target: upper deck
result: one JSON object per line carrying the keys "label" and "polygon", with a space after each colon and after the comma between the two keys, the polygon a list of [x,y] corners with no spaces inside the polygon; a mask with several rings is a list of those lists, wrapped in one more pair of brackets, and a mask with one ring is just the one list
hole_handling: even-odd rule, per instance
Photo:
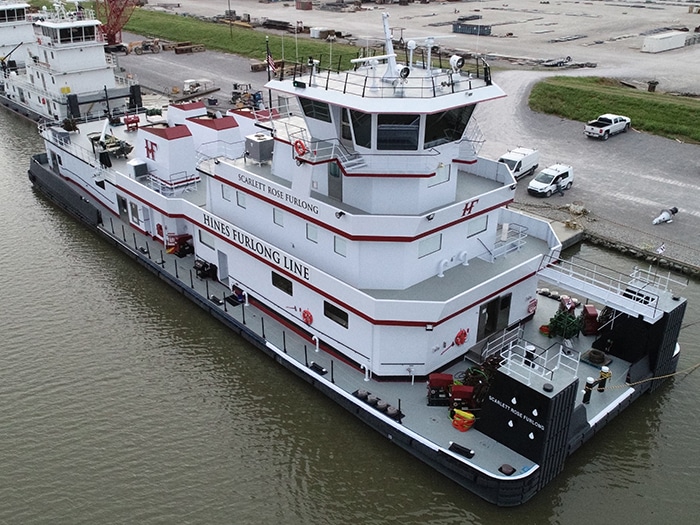
{"label": "upper deck", "polygon": [[94,11],[80,6],[74,11],[68,11],[62,3],[56,2],[53,10],[44,9],[36,18],[34,24],[34,31],[36,35],[38,44],[51,46],[64,45],[84,45],[88,43],[105,43],[99,28],[101,24]]}
{"label": "upper deck", "polygon": [[[445,61],[439,54],[436,60],[432,56],[433,38],[426,38],[424,44],[410,40],[401,53],[395,52],[388,23],[388,13],[383,13],[385,40],[385,54],[362,56],[352,60],[354,67],[351,71],[344,71],[322,68],[320,62],[310,57],[306,64],[293,66],[285,77],[283,66],[279,79],[270,81],[267,87],[279,93],[294,96],[302,96],[324,101],[331,105],[337,105],[369,112],[412,113],[428,113],[481,102],[505,96],[504,92],[492,83],[490,69],[487,63],[477,56],[470,65],[462,56],[454,55]],[[406,104],[406,99],[411,99],[411,104]]]}

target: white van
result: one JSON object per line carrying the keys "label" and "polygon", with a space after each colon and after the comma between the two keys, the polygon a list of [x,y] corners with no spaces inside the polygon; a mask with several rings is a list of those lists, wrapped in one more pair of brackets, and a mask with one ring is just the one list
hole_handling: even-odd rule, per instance
{"label": "white van", "polygon": [[516,180],[534,173],[538,166],[539,160],[539,151],[527,148],[518,148],[510,150],[499,158],[498,162],[506,164]]}
{"label": "white van", "polygon": [[560,190],[569,190],[573,184],[574,178],[573,167],[561,164],[555,164],[544,169],[528,184],[528,193],[537,196],[549,197]]}

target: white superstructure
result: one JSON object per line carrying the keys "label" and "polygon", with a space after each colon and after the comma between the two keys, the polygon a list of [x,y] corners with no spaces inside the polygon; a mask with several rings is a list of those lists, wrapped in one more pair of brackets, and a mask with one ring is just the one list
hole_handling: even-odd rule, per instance
{"label": "white superstructure", "polygon": [[31,18],[29,14],[30,5],[25,2],[13,2],[4,0],[0,0],[0,60],[2,60],[3,71],[12,66],[12,61],[16,64],[24,60],[24,55],[19,51],[23,45],[28,44],[34,40],[34,35]]}
{"label": "white superstructure", "polygon": [[555,255],[561,246],[547,223],[508,209],[516,184],[506,165],[476,156],[480,137],[472,116],[476,104],[505,96],[491,81],[489,67],[480,60],[467,69],[461,57],[452,57],[447,67],[417,61],[417,45],[409,44],[410,54],[402,64],[388,37],[385,55],[355,59],[356,69],[344,72],[321,71],[313,60],[293,78],[274,80],[267,85],[277,96],[275,107],[253,113],[234,113],[219,119],[208,117],[202,102],[170,108],[166,123],[148,124],[143,114],[129,133],[123,126],[111,127],[108,134],[135,145],[129,165],[124,158],[111,158],[109,169],[100,169],[92,145],[74,158],[65,158],[66,139],[74,149],[91,133],[64,133],[63,140],[49,127],[43,135],[57,140],[56,151],[67,174],[84,172],[86,157],[99,173],[87,179],[101,184],[90,189],[100,201],[112,203],[116,213],[168,245],[168,236],[192,234],[196,256],[216,268],[217,278],[232,289],[241,290],[373,374],[384,376],[424,375],[459,357],[490,335],[531,315],[535,304],[536,273],[543,254]]}
{"label": "white superstructure", "polygon": [[[101,23],[96,17],[94,12],[77,4],[74,11],[67,10],[62,2],[56,2],[52,9],[44,9],[39,13],[32,16],[33,28],[30,38],[24,37],[23,44],[11,57],[18,63],[12,68],[6,67],[4,71],[4,90],[1,101],[13,109],[36,119],[59,120],[122,114],[141,105],[140,90],[135,83],[115,75],[115,64],[112,56],[104,52],[105,43],[100,30]],[[5,30],[0,21],[0,35],[4,35]],[[25,20],[21,27],[32,23]],[[19,14],[21,7],[17,7],[15,13]]]}

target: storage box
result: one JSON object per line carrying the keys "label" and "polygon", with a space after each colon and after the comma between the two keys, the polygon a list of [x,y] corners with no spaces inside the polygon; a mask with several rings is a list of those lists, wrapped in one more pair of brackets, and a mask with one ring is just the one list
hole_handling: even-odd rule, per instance
{"label": "storage box", "polygon": [[429,375],[429,379],[428,383],[430,387],[443,388],[449,387],[454,382],[452,374],[434,373]]}
{"label": "storage box", "polygon": [[474,393],[474,386],[457,385],[453,385],[451,389],[450,398],[450,404],[451,408],[461,409],[470,407]]}

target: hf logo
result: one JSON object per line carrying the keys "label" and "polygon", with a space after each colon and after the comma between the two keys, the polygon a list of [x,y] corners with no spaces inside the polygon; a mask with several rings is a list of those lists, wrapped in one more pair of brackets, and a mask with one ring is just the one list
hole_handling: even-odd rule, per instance
{"label": "hf logo", "polygon": [[145,140],[145,149],[147,158],[152,160],[155,161],[155,152],[157,151],[158,147],[157,143],[153,142],[149,140]]}

